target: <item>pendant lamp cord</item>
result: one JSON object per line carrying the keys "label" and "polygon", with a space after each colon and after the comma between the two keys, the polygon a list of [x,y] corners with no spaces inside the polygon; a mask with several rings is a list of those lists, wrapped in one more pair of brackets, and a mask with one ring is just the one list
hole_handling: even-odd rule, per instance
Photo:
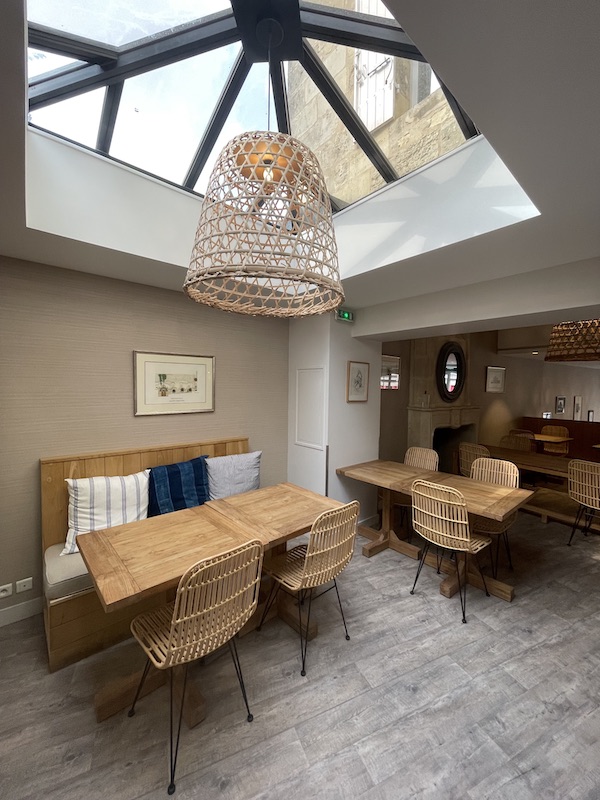
{"label": "pendant lamp cord", "polygon": [[271,124],[270,123],[270,116],[271,106],[270,102],[271,80],[271,51],[272,31],[270,28],[269,32],[268,55],[268,63],[267,86],[267,130],[270,131]]}

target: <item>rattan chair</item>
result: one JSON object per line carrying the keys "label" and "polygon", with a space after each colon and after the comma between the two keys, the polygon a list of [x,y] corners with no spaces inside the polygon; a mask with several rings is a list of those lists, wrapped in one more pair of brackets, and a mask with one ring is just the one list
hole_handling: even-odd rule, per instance
{"label": "rattan chair", "polygon": [[583,531],[584,535],[588,534],[595,516],[600,512],[600,463],[574,459],[568,463],[568,491],[569,497],[579,503],[579,507],[569,540],[568,545],[570,546],[576,530],[584,516],[585,520]]}
{"label": "rattan chair", "polygon": [[[519,470],[512,462],[498,459],[480,458],[473,461],[470,477],[475,480],[502,485],[507,487],[518,488],[519,484]],[[477,533],[495,537],[496,547],[490,549],[493,579],[497,577],[498,562],[500,539],[503,539],[510,569],[513,569],[508,537],[508,530],[516,521],[518,511],[501,522],[478,516],[474,516],[472,523],[472,530]]]}
{"label": "rattan chair", "polygon": [[[557,443],[543,442],[543,448],[544,452],[553,454],[566,455],[569,449],[569,442]],[[553,425],[542,426],[541,433],[543,434],[555,436],[569,436],[569,432],[567,428],[563,426]]]}
{"label": "rattan chair", "polygon": [[[466,597],[467,557],[472,556],[475,560],[481,576],[486,594],[490,596],[477,559],[477,554],[491,543],[491,539],[471,532],[465,499],[460,492],[450,487],[416,479],[412,487],[412,526],[426,541],[419,563],[413,586],[409,594],[414,593],[430,544],[456,553],[455,565],[462,611],[462,622],[466,624]],[[464,553],[465,580],[461,582],[459,559],[460,553]]]}
{"label": "rattan chair", "polygon": [[531,440],[523,436],[511,434],[501,437],[500,442],[500,447],[514,450],[518,450],[530,452],[531,450]]}
{"label": "rattan chair", "polygon": [[459,468],[460,474],[466,477],[470,477],[471,466],[474,460],[481,457],[490,457],[490,452],[485,446],[478,444],[466,442],[461,442],[459,445]]}
{"label": "rattan chair", "polygon": [[[358,501],[353,501],[343,506],[323,513],[313,523],[307,544],[298,545],[280,556],[275,556],[265,565],[264,570],[273,580],[272,586],[259,627],[260,629],[281,588],[291,594],[297,595],[302,668],[301,675],[306,675],[306,657],[312,600],[335,588],[347,640],[349,636],[339,594],[336,578],[352,558],[357,527],[359,505]],[[313,598],[313,590],[333,581],[333,585]],[[302,605],[306,605],[306,626],[302,621]]]}
{"label": "rattan chair", "polygon": [[[175,792],[175,775],[187,678],[188,664],[209,654],[228,643],[247,711],[247,721],[252,721],[234,636],[255,612],[259,593],[263,552],[261,542],[254,540],[225,553],[196,563],[181,577],[174,602],[164,607],[140,614],[131,621],[131,632],[147,655],[147,662],[128,716],[132,716],[151,663],[158,669],[169,669],[170,683],[170,779],[168,794]],[[183,686],[175,746],[173,724],[173,667],[184,665]]]}
{"label": "rattan chair", "polygon": [[[411,466],[433,471],[437,471],[439,466],[439,454],[434,450],[429,448],[417,447],[411,447],[407,449],[404,458],[404,464]],[[399,493],[394,493],[393,498],[393,508],[399,510],[399,522],[402,527],[408,520],[408,509],[410,509],[412,501],[410,496]]]}
{"label": "rattan chair", "polygon": [[525,429],[510,429],[508,435],[520,437],[528,440],[529,448],[530,450],[535,451],[536,447],[534,435],[532,431]]}

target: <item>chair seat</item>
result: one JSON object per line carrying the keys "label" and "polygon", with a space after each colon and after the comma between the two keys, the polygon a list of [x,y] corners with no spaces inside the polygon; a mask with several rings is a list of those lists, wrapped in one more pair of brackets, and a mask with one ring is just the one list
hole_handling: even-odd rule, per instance
{"label": "chair seat", "polygon": [[476,554],[489,545],[490,545],[492,540],[486,536],[481,536],[475,533],[471,533],[469,544],[470,544],[468,552],[472,554]]}
{"label": "chair seat", "polygon": [[174,604],[173,602],[159,608],[141,614],[134,618],[131,624],[131,630],[133,634],[147,649],[147,653],[155,667],[159,669],[163,668],[169,651],[170,632],[173,616]]}
{"label": "chair seat", "polygon": [[306,544],[302,544],[291,549],[284,554],[273,557],[269,563],[264,565],[263,571],[292,591],[297,591],[300,587],[305,565],[307,546]]}

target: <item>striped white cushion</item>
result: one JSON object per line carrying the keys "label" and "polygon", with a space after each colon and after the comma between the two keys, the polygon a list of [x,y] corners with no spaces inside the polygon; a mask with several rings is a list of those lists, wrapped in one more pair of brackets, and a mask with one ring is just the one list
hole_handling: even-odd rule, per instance
{"label": "striped white cushion", "polygon": [[66,479],[69,494],[68,517],[68,531],[65,545],[61,555],[65,555],[78,552],[76,538],[79,534],[95,530],[99,530],[146,518],[148,510],[148,486],[150,469],[126,476],[104,476],[75,479]]}

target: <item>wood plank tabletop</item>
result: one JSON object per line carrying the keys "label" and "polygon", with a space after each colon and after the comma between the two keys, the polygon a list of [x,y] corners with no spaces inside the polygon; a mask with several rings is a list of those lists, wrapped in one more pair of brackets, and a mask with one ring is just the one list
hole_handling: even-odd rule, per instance
{"label": "wood plank tabletop", "polygon": [[534,440],[538,442],[553,443],[563,443],[573,441],[573,437],[566,436],[550,435],[551,434],[534,433],[533,436]]}
{"label": "wood plank tabletop", "polygon": [[295,485],[285,483],[210,502],[194,508],[181,510],[104,530],[81,534],[76,541],[105,610],[109,611],[138,601],[143,598],[176,586],[184,572],[197,561],[214,556],[253,539],[258,539],[268,549],[308,531],[319,514],[343,504]]}
{"label": "wood plank tabletop", "polygon": [[515,464],[518,468],[533,472],[567,478],[568,473],[568,466],[570,459],[563,456],[540,453],[529,451],[514,450],[486,444],[491,456],[497,458],[510,461]]}
{"label": "wood plank tabletop", "polygon": [[472,480],[463,476],[411,467],[398,462],[376,460],[337,469],[338,474],[395,491],[410,494],[413,481],[419,479],[449,486],[461,492],[465,498],[469,513],[501,521],[527,502],[533,492],[523,489],[516,489]]}

